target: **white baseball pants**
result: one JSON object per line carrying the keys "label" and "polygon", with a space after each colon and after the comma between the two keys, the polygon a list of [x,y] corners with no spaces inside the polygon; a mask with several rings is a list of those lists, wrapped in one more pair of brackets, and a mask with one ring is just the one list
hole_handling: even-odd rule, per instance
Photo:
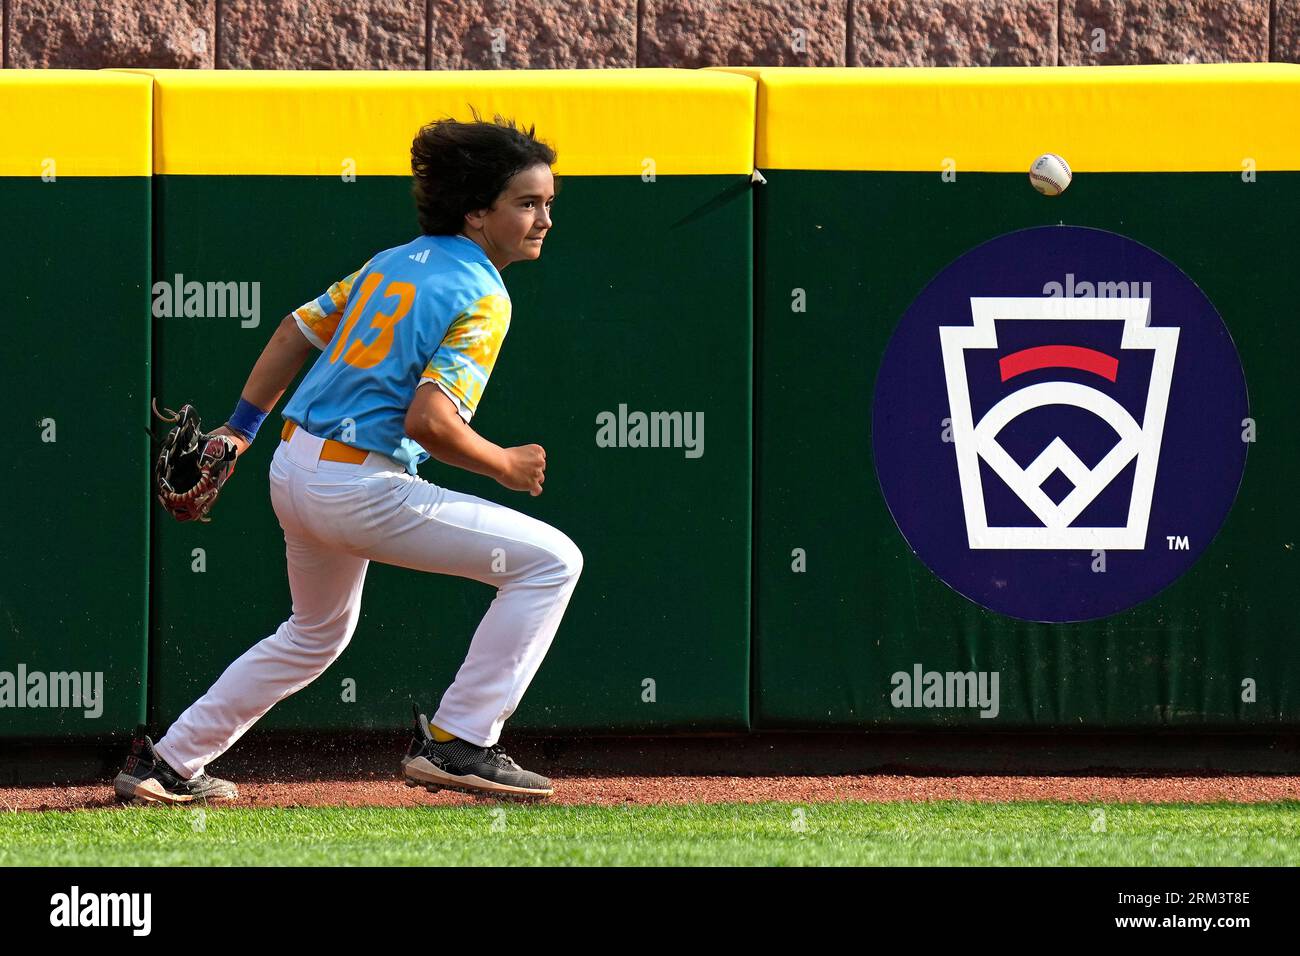
{"label": "white baseball pants", "polygon": [[476,630],[465,659],[432,721],[444,730],[479,746],[492,746],[532,680],[553,639],[584,564],[580,550],[565,534],[538,520],[498,504],[440,487],[407,473],[398,462],[373,452],[360,465],[318,460],[323,441],[299,428],[275,450],[270,469],[271,501],[284,532],[293,613],[279,628],[232,663],[209,690],[182,714],[156,746],[158,754],[182,775],[193,776],[232,745],[276,703],[311,683],[345,650],[358,624],[363,583],[370,560],[407,568],[472,578],[499,589]]}

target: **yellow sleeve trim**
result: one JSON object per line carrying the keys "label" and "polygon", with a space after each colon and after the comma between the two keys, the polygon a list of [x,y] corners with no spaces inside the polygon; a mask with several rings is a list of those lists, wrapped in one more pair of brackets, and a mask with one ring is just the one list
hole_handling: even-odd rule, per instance
{"label": "yellow sleeve trim", "polygon": [[306,339],[319,350],[324,351],[327,347],[329,341],[323,341],[311,327],[303,318],[299,310],[295,310],[292,314],[298,327]]}
{"label": "yellow sleeve trim", "polygon": [[475,412],[495,364],[510,323],[511,303],[506,295],[490,294],[482,297],[469,308],[459,314],[447,328],[441,343],[420,378],[434,381],[452,393],[471,413]]}
{"label": "yellow sleeve trim", "polygon": [[364,270],[364,265],[362,269],[332,284],[322,297],[328,296],[333,307],[327,312],[321,307],[318,300],[313,300],[304,304],[293,312],[295,320],[309,340],[323,351],[332,339],[341,320],[352,286],[360,272]]}

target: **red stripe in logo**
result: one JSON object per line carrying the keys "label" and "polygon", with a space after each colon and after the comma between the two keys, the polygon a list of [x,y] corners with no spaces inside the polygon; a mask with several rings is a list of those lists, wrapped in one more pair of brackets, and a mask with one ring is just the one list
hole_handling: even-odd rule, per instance
{"label": "red stripe in logo", "polygon": [[1117,375],[1118,359],[1107,354],[1090,348],[1065,345],[1049,345],[1030,348],[1007,355],[999,360],[1001,379],[1004,382],[1020,374],[1047,367],[1072,368],[1093,373],[1114,382]]}

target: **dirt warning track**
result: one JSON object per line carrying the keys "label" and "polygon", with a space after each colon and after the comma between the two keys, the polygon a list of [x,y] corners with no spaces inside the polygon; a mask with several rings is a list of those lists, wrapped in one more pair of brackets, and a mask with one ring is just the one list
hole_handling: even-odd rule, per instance
{"label": "dirt warning track", "polygon": [[[771,801],[813,803],[851,800],[876,802],[899,801],[967,800],[984,802],[1039,801],[1129,803],[1172,803],[1300,801],[1300,775],[1045,776],[876,774],[833,776],[647,776],[577,775],[554,778],[556,794],[545,803],[572,805],[670,804]],[[238,780],[241,798],[220,805],[249,808],[309,806],[382,807],[474,805],[483,801],[469,795],[409,788],[396,778],[310,781]],[[94,809],[117,806],[109,780],[100,785],[0,788],[0,811],[20,811]]]}

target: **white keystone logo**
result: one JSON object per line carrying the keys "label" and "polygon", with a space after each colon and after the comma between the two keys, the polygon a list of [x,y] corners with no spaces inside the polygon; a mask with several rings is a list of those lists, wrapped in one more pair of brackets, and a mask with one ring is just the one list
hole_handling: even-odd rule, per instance
{"label": "white keystone logo", "polygon": [[[1150,298],[970,298],[974,326],[940,326],[940,338],[969,547],[976,549],[1140,550],[1144,548],[1179,332],[1177,328],[1149,327]],[[998,348],[995,320],[1123,321],[1121,349],[1153,351],[1151,380],[1141,426],[1117,400],[1094,388],[1071,381],[1040,382],[1014,391],[997,402],[976,424],[973,420],[965,360],[965,350]],[[996,439],[1007,424],[1025,412],[1047,405],[1071,405],[1093,412],[1117,432],[1119,442],[1090,470],[1060,437],[1056,437],[1027,467],[1021,468]],[[1003,381],[1023,371],[1054,366],[1086,368],[1114,381],[1118,360],[1089,349],[1048,345],[1002,358]],[[980,472],[981,458],[1044,525],[1040,527],[989,527]],[[1137,462],[1126,525],[1120,527],[1085,527],[1072,524],[1135,457]],[[1075,486],[1058,504],[1041,489],[1043,482],[1059,469]]]}

